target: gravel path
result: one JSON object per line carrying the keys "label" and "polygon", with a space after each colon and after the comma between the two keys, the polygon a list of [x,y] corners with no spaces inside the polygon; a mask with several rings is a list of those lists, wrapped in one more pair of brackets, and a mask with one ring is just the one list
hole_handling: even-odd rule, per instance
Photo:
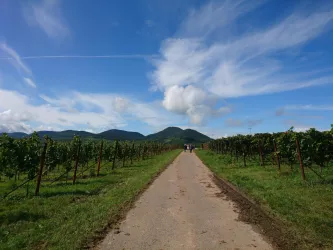
{"label": "gravel path", "polygon": [[246,224],[238,220],[238,212],[234,204],[225,197],[211,179],[211,173],[195,154],[187,152],[181,154],[152,184],[140,198],[133,209],[129,211],[124,221],[117,227],[110,232],[96,249],[164,249],[220,249],[272,249],[271,245],[265,241],[263,237],[252,229],[251,225]]}

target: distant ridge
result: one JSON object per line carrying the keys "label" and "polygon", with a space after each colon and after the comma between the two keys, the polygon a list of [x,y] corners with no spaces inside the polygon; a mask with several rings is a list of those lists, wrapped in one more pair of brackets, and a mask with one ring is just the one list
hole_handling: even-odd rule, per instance
{"label": "distant ridge", "polygon": [[[141,133],[115,129],[108,130],[97,134],[84,131],[69,130],[61,131],[38,131],[37,133],[40,137],[44,137],[46,135],[56,140],[71,140],[74,135],[78,135],[83,139],[96,139],[119,140],[128,140],[130,141],[147,140],[157,141],[166,143],[179,144],[187,143],[198,144],[204,143],[213,139],[195,130],[189,129],[184,130],[180,128],[176,127],[169,127],[156,133],[145,136],[141,134]],[[22,138],[30,135],[25,133],[19,132],[15,132],[11,133],[8,133],[8,135],[14,138]]]}

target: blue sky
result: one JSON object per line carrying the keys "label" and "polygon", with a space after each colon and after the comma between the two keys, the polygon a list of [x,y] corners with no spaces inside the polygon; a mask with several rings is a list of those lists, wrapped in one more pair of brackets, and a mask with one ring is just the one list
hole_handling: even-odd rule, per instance
{"label": "blue sky", "polygon": [[329,1],[284,0],[248,1],[244,0],[200,1],[129,0],[123,1],[69,1],[53,0],[29,1],[1,0],[0,5],[0,132],[76,129],[97,132],[115,128],[139,132],[147,134],[161,130],[168,126],[178,126],[182,128],[193,128],[213,137],[247,133],[285,131],[293,125],[298,132],[313,127],[322,130],[329,129],[333,116],[333,3]]}

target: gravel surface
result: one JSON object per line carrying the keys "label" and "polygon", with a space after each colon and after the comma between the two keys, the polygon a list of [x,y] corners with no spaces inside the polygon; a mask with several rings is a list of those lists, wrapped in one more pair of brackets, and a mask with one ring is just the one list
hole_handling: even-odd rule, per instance
{"label": "gravel surface", "polygon": [[238,220],[239,214],[238,210],[234,203],[225,196],[212,180],[212,173],[198,158],[194,153],[185,152],[181,154],[152,184],[140,198],[133,209],[127,214],[126,219],[113,229],[109,233],[96,249],[164,249],[234,249],[274,249],[251,225]]}

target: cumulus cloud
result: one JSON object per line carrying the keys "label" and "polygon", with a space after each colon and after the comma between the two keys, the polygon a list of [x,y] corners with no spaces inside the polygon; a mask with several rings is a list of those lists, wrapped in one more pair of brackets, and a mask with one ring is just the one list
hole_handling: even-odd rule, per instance
{"label": "cumulus cloud", "polygon": [[53,39],[61,40],[70,35],[70,31],[63,17],[61,9],[59,0],[43,0],[37,3],[32,3],[24,5],[23,10],[23,14],[29,25],[36,26],[42,29],[47,35],[49,37]]}
{"label": "cumulus cloud", "polygon": [[[326,30],[330,28],[333,17],[333,10],[329,7],[324,11],[312,10],[312,13],[296,12],[277,23],[273,24],[268,27],[264,26],[256,27],[250,32],[232,32],[238,23],[240,17],[244,17],[263,3],[248,1],[221,1],[208,3],[197,10],[193,10],[183,22],[174,36],[163,41],[160,50],[160,57],[151,61],[155,69],[151,74],[152,89],[164,92],[164,99],[163,104],[167,110],[177,113],[186,113],[192,122],[199,123],[204,119],[200,118],[212,112],[212,106],[207,104],[207,97],[214,96],[220,98],[231,98],[287,91],[330,83],[333,81],[333,73],[324,71],[320,75],[298,69],[291,73],[291,67],[285,68],[281,58],[276,56],[277,53],[297,48],[300,52],[302,46],[321,35]],[[194,106],[187,103],[185,95],[190,86],[198,97]],[[190,111],[189,106],[193,107]]]}
{"label": "cumulus cloud", "polygon": [[31,131],[31,127],[24,122],[30,121],[32,118],[33,120],[33,115],[27,112],[17,113],[14,112],[10,109],[9,109],[2,112],[0,112],[0,132],[17,132],[17,131],[30,133]]}
{"label": "cumulus cloud", "polygon": [[1,125],[0,132],[11,132],[16,131],[29,132],[42,128],[48,130],[62,130],[71,128],[76,129],[88,129],[91,131],[97,132],[116,127],[123,127],[128,125],[128,121],[136,120],[144,123],[152,127],[164,127],[176,123],[180,123],[181,119],[177,115],[173,115],[164,110],[161,105],[154,103],[144,103],[128,97],[114,94],[104,94],[73,92],[57,96],[51,97],[44,95],[40,96],[44,103],[37,105],[32,103],[29,97],[14,91],[0,89],[0,123]]}
{"label": "cumulus cloud", "polygon": [[226,107],[222,107],[215,110],[214,107],[216,103],[216,99],[213,95],[209,94],[200,88],[195,87],[190,85],[184,87],[182,86],[175,85],[166,89],[164,93],[164,99],[162,103],[167,110],[175,113],[184,115],[185,114],[189,116],[191,123],[199,125],[203,123],[205,120],[207,118],[214,115],[222,115],[230,112],[232,108]]}

